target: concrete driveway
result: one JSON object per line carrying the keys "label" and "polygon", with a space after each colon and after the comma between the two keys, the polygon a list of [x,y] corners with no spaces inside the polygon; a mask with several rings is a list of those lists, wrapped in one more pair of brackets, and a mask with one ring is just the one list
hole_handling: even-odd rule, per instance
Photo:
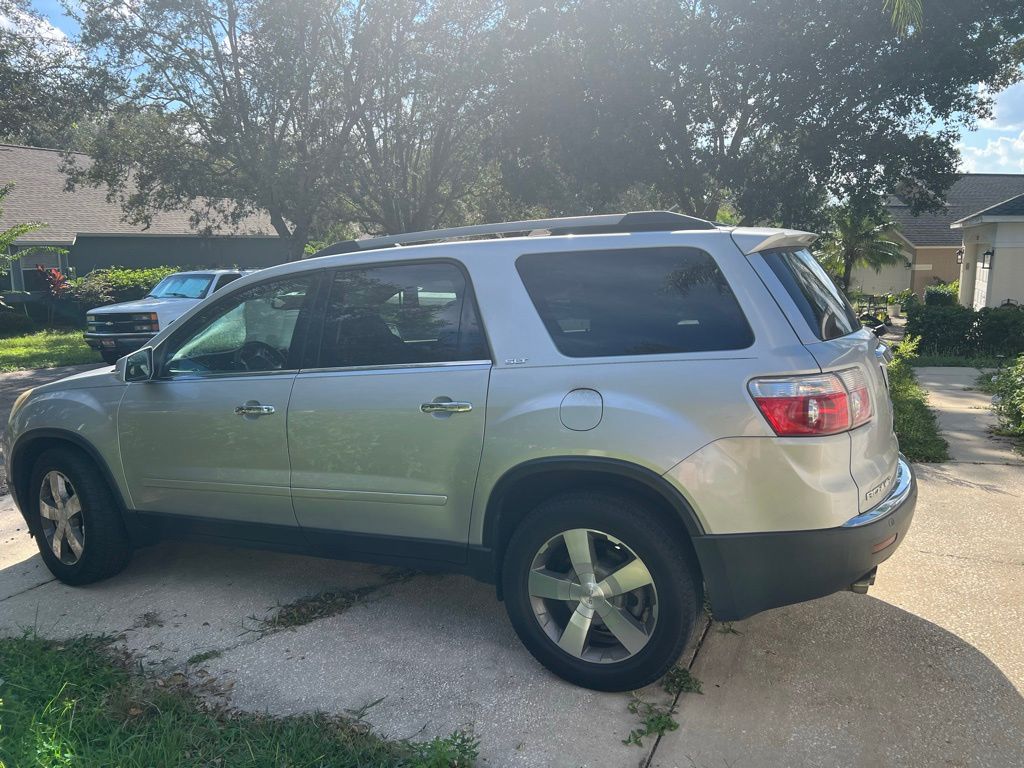
{"label": "concrete driveway", "polygon": [[[190,543],[167,543],[138,552],[129,568],[114,580],[74,590],[51,580],[8,497],[0,497],[0,633],[29,627],[54,638],[90,633],[113,633],[155,675],[182,673],[198,683],[215,680],[218,695],[237,708],[283,714],[316,709],[342,714],[360,713],[387,736],[421,738],[467,728],[481,739],[482,765],[563,766],[998,766],[1024,764],[1024,469],[1007,463],[953,463],[916,467],[920,481],[919,511],[905,543],[883,568],[869,596],[843,594],[766,613],[729,627],[714,623],[687,654],[704,693],[682,695],[678,730],[638,748],[621,742],[637,724],[626,694],[600,694],[573,687],[549,675],[522,649],[490,588],[459,576],[403,573],[380,567]],[[294,628],[274,628],[275,617],[288,615],[297,600],[314,595],[337,609],[331,615]],[[670,701],[659,686],[639,694],[651,701]]]}

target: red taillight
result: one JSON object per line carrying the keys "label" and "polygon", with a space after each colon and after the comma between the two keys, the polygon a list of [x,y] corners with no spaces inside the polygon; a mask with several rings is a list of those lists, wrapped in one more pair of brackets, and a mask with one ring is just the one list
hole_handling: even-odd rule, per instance
{"label": "red taillight", "polygon": [[871,415],[870,395],[863,375],[859,369],[850,369],[843,372],[779,378],[764,378],[751,380],[749,390],[760,410],[775,432],[781,436],[803,436],[835,434],[846,431],[869,420]]}

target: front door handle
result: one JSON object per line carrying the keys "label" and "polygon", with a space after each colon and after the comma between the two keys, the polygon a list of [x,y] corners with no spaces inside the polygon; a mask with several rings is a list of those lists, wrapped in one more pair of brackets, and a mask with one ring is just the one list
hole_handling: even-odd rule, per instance
{"label": "front door handle", "polygon": [[246,403],[235,407],[234,414],[242,416],[260,416],[273,414],[277,411],[273,405],[267,405]]}
{"label": "front door handle", "polygon": [[457,413],[468,412],[472,410],[472,404],[468,402],[448,401],[423,403],[420,408],[423,413],[431,414],[438,413]]}

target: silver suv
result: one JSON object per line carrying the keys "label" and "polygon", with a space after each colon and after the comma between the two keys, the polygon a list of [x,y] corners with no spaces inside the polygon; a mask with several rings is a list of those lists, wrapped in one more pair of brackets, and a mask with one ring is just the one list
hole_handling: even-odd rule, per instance
{"label": "silver suv", "polygon": [[494,583],[524,644],[540,662],[564,678],[597,690],[639,688],[663,674],[678,657],[708,597],[715,617],[726,621],[845,589],[864,590],[907,532],[916,500],[916,483],[894,437],[885,368],[887,352],[806,250],[815,236],[788,230],[728,228],[678,214],[649,212],[491,225],[339,243],[315,258],[250,274],[198,305],[114,368],[85,373],[26,392],[15,404],[7,432],[10,486],[47,565],[66,584],[86,584],[123,569],[133,548],[163,536],[203,536],[330,557],[448,568]]}

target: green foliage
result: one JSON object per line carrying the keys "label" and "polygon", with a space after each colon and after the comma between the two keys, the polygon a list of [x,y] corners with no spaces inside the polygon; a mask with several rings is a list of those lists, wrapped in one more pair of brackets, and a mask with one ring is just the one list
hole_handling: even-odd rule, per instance
{"label": "green foliage", "polygon": [[0,346],[0,373],[19,370],[56,367],[100,362],[97,355],[85,342],[81,331],[68,331],[46,330],[6,339]]}
{"label": "green foliage", "polygon": [[19,336],[30,333],[36,330],[36,325],[34,321],[26,315],[20,312],[11,310],[0,310],[0,338],[5,338]]}
{"label": "green foliage", "polygon": [[688,668],[681,666],[674,666],[665,676],[662,681],[662,686],[670,694],[677,695],[685,692],[702,693],[702,684],[700,680],[692,675]]}
{"label": "green foliage", "polygon": [[882,267],[906,262],[902,247],[895,239],[895,226],[882,204],[881,198],[870,198],[858,197],[843,205],[830,210],[829,229],[819,242],[818,258],[829,273],[838,278],[841,286],[845,289],[849,288],[850,277],[854,266],[866,266],[878,272]]}
{"label": "green foliage", "polygon": [[954,306],[959,304],[959,279],[948,283],[930,286],[926,287],[924,302],[926,306]]}
{"label": "green foliage", "polygon": [[230,766],[234,768],[290,768],[324,766],[335,768],[460,768],[474,764],[478,749],[477,740],[461,732],[425,743],[389,742],[375,735],[364,724],[318,714],[280,718],[227,712],[203,704],[181,683],[158,686],[128,669],[128,665],[113,658],[104,638],[80,638],[58,642],[25,636],[0,639],[0,754],[10,767],[32,766],[51,767],[117,766],[121,768],[149,768],[153,766]]}
{"label": "green foliage", "polygon": [[964,357],[985,356],[1004,354],[1014,355],[1024,351],[1024,311],[1015,307],[985,308],[977,311],[957,305],[948,306],[928,304],[911,306],[907,311],[907,333],[920,338],[920,350],[926,355],[956,355]]}
{"label": "green foliage", "polygon": [[[879,4],[810,0],[719,2],[559,3],[538,10],[534,4],[513,6],[503,48],[507,73],[500,106],[507,118],[502,137],[508,153],[502,168],[513,189],[536,202],[574,213],[606,208],[624,190],[639,182],[653,182],[684,211],[713,218],[721,202],[730,202],[745,222],[774,222],[817,230],[818,214],[827,200],[898,191],[914,211],[937,207],[956,174],[956,136],[989,109],[975,82],[1006,84],[1017,79],[1024,14],[1018,0],[985,0],[965,5],[959,0],[933,0],[907,40],[900,40]],[[897,0],[899,23],[916,17],[901,10],[915,0]]]}
{"label": "green foliage", "polygon": [[664,734],[678,729],[679,724],[674,718],[676,711],[674,704],[664,705],[644,700],[634,693],[628,707],[629,712],[637,716],[641,722],[641,726],[632,730],[623,743],[627,745],[643,746],[643,739],[648,736],[658,737]]}
{"label": "green foliage", "polygon": [[927,407],[927,394],[918,384],[911,365],[918,352],[919,339],[909,335],[893,349],[894,358],[888,367],[890,394],[894,411],[894,429],[899,441],[901,451],[912,461],[923,462],[938,462],[948,460],[948,445],[939,433],[936,415]]}
{"label": "green foliage", "polygon": [[890,298],[891,302],[899,305],[905,313],[910,307],[919,302],[920,300],[917,295],[913,290],[909,288],[894,294]]}
{"label": "green foliage", "polygon": [[999,430],[1004,433],[1018,437],[1024,437],[1024,355],[1020,355],[1009,365],[998,372],[992,379],[993,407],[999,422]]}
{"label": "green foliage", "polygon": [[116,76],[88,66],[79,56],[75,46],[56,34],[56,30],[34,8],[30,0],[0,0],[0,139],[40,147],[66,148],[72,143],[81,123],[104,105]]}
{"label": "green foliage", "polygon": [[164,266],[140,269],[117,266],[93,271],[84,276],[71,281],[71,296],[86,310],[102,305],[138,299],[143,297],[164,278],[180,270],[178,267]]}

